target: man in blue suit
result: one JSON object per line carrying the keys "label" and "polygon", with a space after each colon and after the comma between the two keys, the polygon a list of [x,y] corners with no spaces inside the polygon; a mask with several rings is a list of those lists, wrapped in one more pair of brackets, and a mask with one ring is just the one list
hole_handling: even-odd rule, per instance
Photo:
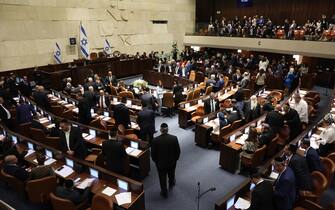
{"label": "man in blue suit", "polygon": [[310,140],[308,139],[304,139],[301,144],[301,147],[306,150],[305,151],[304,155],[308,165],[309,171],[310,173],[314,171],[318,171],[323,172],[323,168],[322,164],[320,160],[319,154],[317,152],[314,148],[310,147]]}
{"label": "man in blue suit", "polygon": [[25,103],[26,102],[22,99],[20,99],[19,102],[19,104],[16,109],[16,121],[17,119],[18,124],[30,122],[33,120],[33,115],[36,115],[36,111],[35,111],[33,106],[29,104]]}
{"label": "man in blue suit", "polygon": [[296,197],[295,177],[294,173],[290,167],[286,166],[285,162],[285,158],[281,157],[276,157],[275,160],[274,168],[279,174],[277,179],[274,184],[274,199],[276,210],[291,210],[293,209]]}
{"label": "man in blue suit", "polygon": [[219,76],[219,80],[215,83],[214,87],[213,87],[215,92],[218,91],[220,91],[224,86],[224,77],[225,76],[221,75]]}

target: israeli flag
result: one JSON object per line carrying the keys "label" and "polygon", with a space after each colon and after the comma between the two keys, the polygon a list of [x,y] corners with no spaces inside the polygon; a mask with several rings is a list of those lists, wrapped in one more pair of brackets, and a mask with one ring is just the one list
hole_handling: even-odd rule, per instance
{"label": "israeli flag", "polygon": [[107,39],[105,39],[104,48],[104,52],[108,55],[112,54],[111,53],[111,50],[112,48],[109,43]]}
{"label": "israeli flag", "polygon": [[84,58],[89,59],[89,45],[86,32],[83,25],[81,23],[80,25],[80,48],[81,54],[82,54]]}
{"label": "israeli flag", "polygon": [[55,44],[54,59],[57,64],[61,64],[62,63],[61,54],[61,50],[58,44],[58,43]]}

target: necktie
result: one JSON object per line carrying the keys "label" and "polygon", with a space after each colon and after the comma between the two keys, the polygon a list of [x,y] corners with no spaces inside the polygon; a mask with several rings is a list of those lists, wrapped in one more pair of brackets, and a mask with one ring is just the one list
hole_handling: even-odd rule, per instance
{"label": "necktie", "polygon": [[100,108],[104,108],[103,103],[103,97],[101,95],[100,100]]}

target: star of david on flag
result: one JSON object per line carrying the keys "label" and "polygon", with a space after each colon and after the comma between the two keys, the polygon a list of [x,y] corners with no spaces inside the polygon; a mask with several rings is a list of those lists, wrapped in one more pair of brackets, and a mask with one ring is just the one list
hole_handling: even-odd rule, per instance
{"label": "star of david on flag", "polygon": [[55,43],[55,47],[54,54],[53,56],[56,63],[58,64],[62,63],[61,54],[61,50],[58,44],[59,43]]}
{"label": "star of david on flag", "polygon": [[84,27],[81,22],[80,27],[80,51],[83,57],[87,59],[89,59],[89,45],[87,35]]}
{"label": "star of david on flag", "polygon": [[105,39],[104,48],[104,52],[108,55],[109,55],[113,52],[111,50],[112,48],[109,43],[107,39]]}

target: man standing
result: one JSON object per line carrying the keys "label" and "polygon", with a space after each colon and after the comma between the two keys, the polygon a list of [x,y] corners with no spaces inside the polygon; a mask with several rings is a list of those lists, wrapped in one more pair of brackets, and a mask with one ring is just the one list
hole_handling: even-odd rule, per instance
{"label": "man standing", "polygon": [[306,101],[302,99],[299,93],[296,93],[294,96],[294,103],[292,104],[292,108],[296,110],[298,112],[300,119],[301,122],[307,124],[308,124],[308,105]]}
{"label": "man standing", "polygon": [[110,101],[108,95],[105,95],[105,94],[104,90],[100,90],[99,93],[97,104],[97,105],[101,110],[106,109],[108,109],[110,105]]}
{"label": "man standing", "polygon": [[130,118],[130,113],[128,108],[125,104],[127,99],[126,97],[122,97],[121,101],[122,102],[114,106],[114,117],[116,126],[118,126],[121,124],[127,129],[129,128],[131,123]]}
{"label": "man standing", "polygon": [[108,169],[114,172],[125,175],[127,174],[127,165],[129,165],[126,151],[124,146],[121,141],[120,141],[116,139],[115,140],[111,139],[112,140],[104,141],[102,144],[102,153]]}
{"label": "man standing", "polygon": [[153,110],[148,108],[146,104],[144,102],[142,105],[144,109],[139,112],[138,113],[137,122],[140,128],[140,138],[145,141],[149,141],[150,145],[153,139],[153,136],[155,132],[155,114]]}
{"label": "man standing", "polygon": [[299,115],[297,111],[293,109],[291,109],[289,103],[288,103],[283,106],[284,113],[285,111],[284,118],[285,122],[288,126],[290,129],[290,139],[292,140],[298,136],[301,132],[301,123]]}
{"label": "man standing", "polygon": [[204,106],[205,114],[208,114],[219,110],[219,102],[216,98],[216,96],[214,92],[211,92],[210,94],[210,98],[208,99],[204,102]]}
{"label": "man standing", "polygon": [[175,184],[175,173],[176,163],[179,158],[180,154],[180,149],[177,137],[172,135],[168,134],[168,125],[162,122],[160,132],[161,130],[161,135],[155,138],[152,144],[151,151],[152,159],[155,163],[158,171],[161,189],[161,195],[166,199],[168,195],[167,184],[167,175],[169,178],[169,187],[172,188]]}
{"label": "man standing", "polygon": [[108,75],[106,77],[104,81],[105,81],[105,85],[107,86],[111,84],[111,85],[115,86],[117,85],[117,81],[115,75],[112,74],[112,71],[108,71]]}
{"label": "man standing", "polygon": [[301,143],[301,148],[305,149],[304,155],[308,165],[309,171],[311,174],[314,170],[315,171],[323,172],[323,166],[320,160],[320,159],[319,155],[315,149],[310,146],[310,140],[308,139],[303,139]]}

